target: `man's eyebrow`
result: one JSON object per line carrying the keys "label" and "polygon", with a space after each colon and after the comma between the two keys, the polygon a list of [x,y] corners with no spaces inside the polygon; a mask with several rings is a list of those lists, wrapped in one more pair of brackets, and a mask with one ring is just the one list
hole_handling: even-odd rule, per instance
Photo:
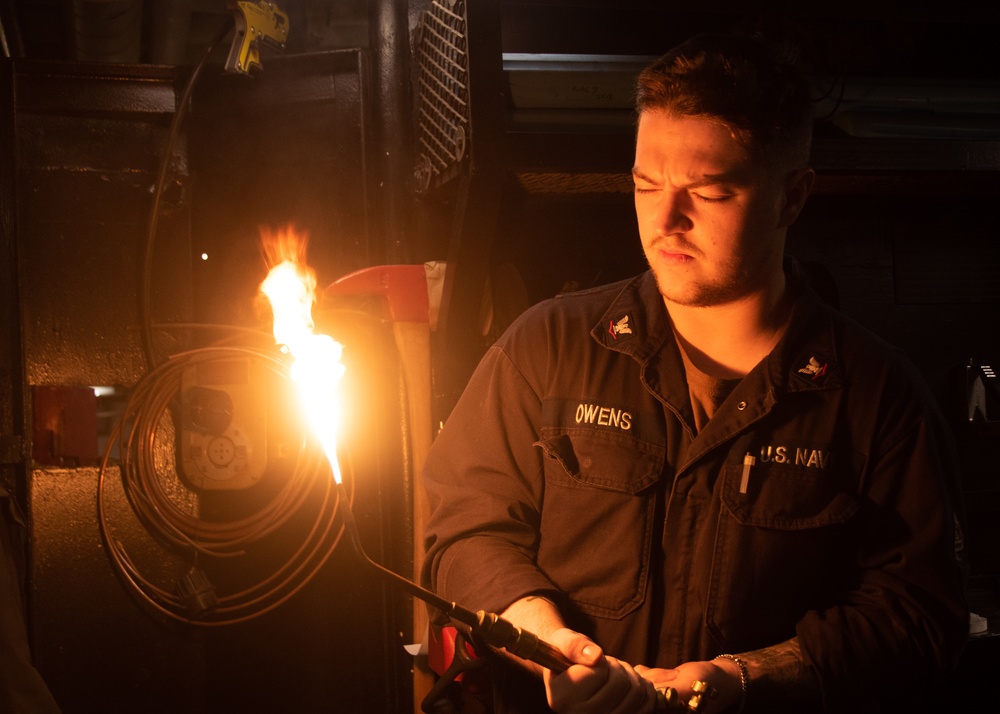
{"label": "man's eyebrow", "polygon": [[656,183],[650,177],[645,174],[637,167],[633,167],[631,172],[634,179],[639,179],[645,181],[649,183]]}
{"label": "man's eyebrow", "polygon": [[704,175],[699,179],[684,186],[688,189],[695,189],[709,186],[733,183],[739,178],[739,172],[729,172],[717,174],[708,174]]}
{"label": "man's eyebrow", "polygon": [[[702,188],[708,186],[739,182],[744,172],[736,170],[714,174],[705,174],[696,180],[684,185],[684,189],[693,189]],[[633,167],[632,172],[633,179],[638,179],[656,185],[659,183],[648,176],[642,170],[637,167]]]}

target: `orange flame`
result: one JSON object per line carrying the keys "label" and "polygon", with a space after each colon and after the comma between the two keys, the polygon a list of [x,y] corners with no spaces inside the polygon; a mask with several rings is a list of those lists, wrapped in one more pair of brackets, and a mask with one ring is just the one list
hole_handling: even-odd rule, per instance
{"label": "orange flame", "polygon": [[341,421],[341,405],[336,388],[345,369],[341,362],[342,346],[329,335],[315,334],[312,307],[316,298],[316,278],[314,270],[305,263],[308,235],[286,228],[275,233],[261,228],[264,252],[271,270],[259,288],[272,305],[274,338],[293,358],[290,373],[296,385],[305,414],[331,465],[336,482],[341,484],[342,478],[337,453],[337,435]]}

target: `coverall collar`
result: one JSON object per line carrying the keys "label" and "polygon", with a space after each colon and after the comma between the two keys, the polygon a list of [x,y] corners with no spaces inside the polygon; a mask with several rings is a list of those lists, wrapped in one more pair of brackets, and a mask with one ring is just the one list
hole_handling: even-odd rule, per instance
{"label": "coverall collar", "polygon": [[[743,380],[717,415],[716,426],[706,428],[702,435],[712,441],[726,438],[761,418],[771,409],[781,393],[788,393],[841,388],[843,378],[839,366],[830,310],[810,287],[803,270],[794,258],[785,258],[785,271],[794,302],[789,326],[779,343]],[[676,414],[692,432],[694,420],[682,361],[667,311],[651,271],[647,271],[625,285],[616,296],[591,334],[604,347],[630,356],[641,365],[643,381],[647,389]]]}

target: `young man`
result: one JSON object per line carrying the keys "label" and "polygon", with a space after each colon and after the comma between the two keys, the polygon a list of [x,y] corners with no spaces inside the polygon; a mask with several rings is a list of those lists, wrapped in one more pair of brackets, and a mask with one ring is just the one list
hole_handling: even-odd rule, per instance
{"label": "young man", "polygon": [[928,682],[951,666],[968,630],[945,480],[956,469],[947,430],[914,367],[896,351],[820,301],[784,250],[786,232],[802,209],[815,176],[808,165],[812,117],[808,86],[770,47],[748,37],[707,35],[694,38],[651,65],[640,75],[634,176],[636,214],[649,271],[631,280],[546,301],[529,309],[487,353],[430,453],[425,472],[433,512],[427,530],[426,584],[465,607],[495,611],[560,648],[575,665],[556,675],[505,662],[494,668],[497,712],[654,712],[657,688],[674,687],[686,702],[697,679],[717,691],[702,711],[864,711],[881,697]]}

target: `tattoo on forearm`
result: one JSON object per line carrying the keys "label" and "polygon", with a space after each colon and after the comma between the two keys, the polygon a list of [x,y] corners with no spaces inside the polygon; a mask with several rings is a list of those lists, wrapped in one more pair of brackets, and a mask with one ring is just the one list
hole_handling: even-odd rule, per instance
{"label": "tattoo on forearm", "polygon": [[739,656],[747,663],[750,682],[749,696],[756,701],[774,701],[794,699],[816,699],[819,694],[818,682],[803,664],[798,640],[793,638],[785,642],[769,647],[744,653]]}

